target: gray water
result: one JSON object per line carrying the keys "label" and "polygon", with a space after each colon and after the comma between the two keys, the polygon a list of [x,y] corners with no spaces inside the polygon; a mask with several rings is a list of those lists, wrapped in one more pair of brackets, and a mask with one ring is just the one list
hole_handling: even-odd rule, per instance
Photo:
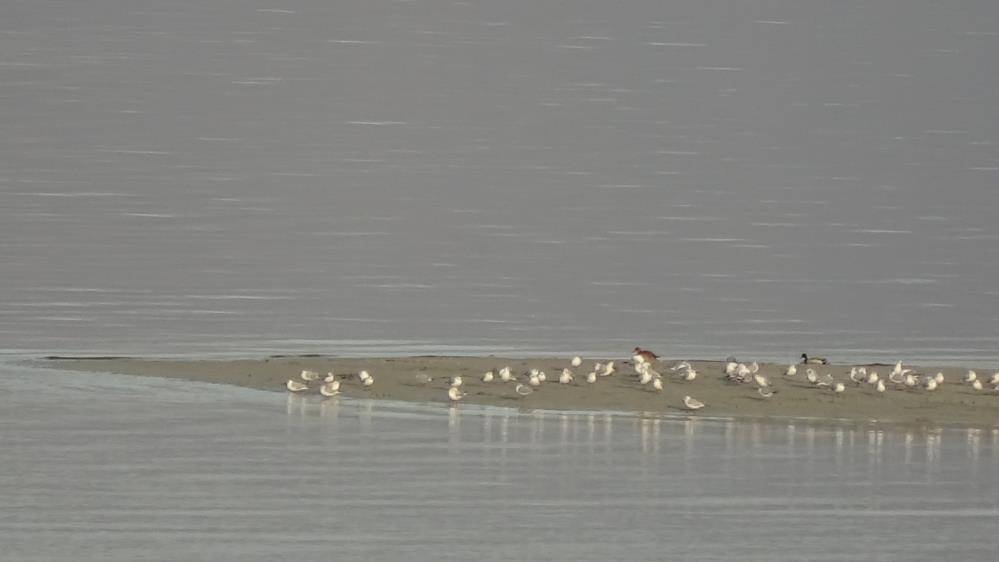
{"label": "gray water", "polygon": [[[999,230],[994,203],[999,172],[999,4],[985,0],[574,2],[288,1],[42,0],[0,4],[0,359],[73,352],[195,356],[306,352],[355,354],[474,353],[619,355],[639,343],[671,356],[787,359],[811,349],[840,360],[999,363]],[[221,386],[34,369],[0,362],[0,560],[171,560],[184,559],[529,560],[993,560],[999,433],[975,430],[891,431],[867,428],[537,412],[344,400],[329,402]]]}
{"label": "gray water", "polygon": [[995,527],[999,516],[999,430],[892,431],[795,423],[773,425],[690,418],[645,419],[601,413],[579,414],[412,404],[343,399],[321,402],[315,398],[172,380],[48,371],[6,365],[0,369],[0,493],[4,505],[0,518],[2,560],[547,560],[995,560]]}
{"label": "gray water", "polygon": [[995,203],[999,166],[999,2],[984,0],[578,2],[294,1],[41,0],[0,5],[0,348],[17,351],[179,354],[315,351],[343,353],[619,353],[641,343],[672,356],[719,357],[732,353],[783,360],[809,349],[841,359],[978,363],[998,362],[999,235]]}

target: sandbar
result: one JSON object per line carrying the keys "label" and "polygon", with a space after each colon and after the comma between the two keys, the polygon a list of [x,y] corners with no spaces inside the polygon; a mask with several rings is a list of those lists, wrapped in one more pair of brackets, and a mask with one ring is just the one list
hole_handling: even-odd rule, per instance
{"label": "sandbar", "polygon": [[[434,356],[366,358],[347,358],[320,356],[273,356],[260,359],[215,360],[182,360],[121,357],[48,357],[44,363],[64,370],[160,377],[240,386],[286,393],[286,381],[298,378],[301,370],[314,370],[324,375],[331,370],[342,379],[342,397],[449,403],[447,392],[451,376],[462,375],[467,394],[461,402],[531,410],[620,411],[651,415],[683,415],[747,418],[801,418],[911,425],[953,425],[999,428],[999,393],[987,384],[981,392],[962,382],[967,369],[952,367],[913,368],[925,374],[943,373],[946,381],[936,390],[910,389],[890,384],[883,395],[867,384],[858,385],[849,380],[849,365],[812,366],[822,375],[828,373],[847,386],[842,394],[806,382],[803,367],[795,377],[784,376],[787,365],[763,363],[758,371],[768,377],[775,396],[762,398],[754,384],[734,384],[725,379],[723,361],[690,361],[699,374],[694,381],[685,381],[669,372],[673,360],[662,360],[656,367],[663,375],[664,389],[660,392],[640,383],[629,361],[616,360],[617,372],[588,385],[584,375],[594,367],[592,359],[573,369],[576,378],[571,384],[558,384],[558,374],[569,365],[569,358],[454,357]],[[547,372],[548,381],[526,396],[517,395],[514,382],[481,382],[482,373],[508,366],[521,382],[527,382],[523,374],[533,367]],[[687,411],[682,397],[691,396],[707,405],[701,410]],[[354,375],[364,368],[376,379],[370,387],[363,386]],[[867,365],[886,379],[891,365]],[[304,394],[322,398],[317,391],[321,382],[313,382]],[[991,377],[991,371],[979,374],[984,379]],[[429,383],[420,382],[428,376],[434,379]]]}

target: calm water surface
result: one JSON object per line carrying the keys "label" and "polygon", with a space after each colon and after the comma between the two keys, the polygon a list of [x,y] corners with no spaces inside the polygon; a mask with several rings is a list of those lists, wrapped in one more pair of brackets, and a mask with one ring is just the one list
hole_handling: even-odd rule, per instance
{"label": "calm water surface", "polygon": [[0,523],[4,560],[276,560],[660,560],[995,560],[994,534],[999,515],[999,432],[982,430],[894,431],[814,426],[804,423],[770,425],[706,419],[642,419],[617,415],[535,412],[341,399],[332,401],[214,385],[110,375],[76,374],[5,365],[0,370],[0,495],[5,503]]}
{"label": "calm water surface", "polygon": [[992,0],[766,1],[485,2],[300,0],[240,3],[211,0],[40,0],[3,3],[0,16],[0,348],[34,352],[182,353],[312,351],[360,354],[408,353],[559,352],[619,353],[640,342],[675,356],[719,357],[734,353],[785,360],[807,349],[844,359],[999,363],[999,231],[995,206],[999,167],[999,3]]}

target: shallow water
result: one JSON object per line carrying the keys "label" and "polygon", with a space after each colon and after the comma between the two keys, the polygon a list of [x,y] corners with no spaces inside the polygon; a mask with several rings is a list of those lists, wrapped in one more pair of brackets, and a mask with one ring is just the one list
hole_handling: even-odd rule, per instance
{"label": "shallow water", "polygon": [[994,560],[994,526],[999,513],[999,431],[967,430],[895,431],[805,424],[759,424],[695,418],[644,419],[606,414],[554,413],[349,400],[325,401],[225,386],[126,376],[70,373],[4,365],[0,369],[0,495],[5,501],[0,526],[5,558],[22,561],[61,559],[87,560],[272,559],[429,560],[718,560]]}
{"label": "shallow water", "polygon": [[998,229],[995,214],[999,135],[992,118],[999,110],[999,4],[993,1],[886,0],[878,2],[769,1],[493,2],[331,2],[308,0],[242,5],[218,1],[86,0],[7,3],[0,13],[0,346],[18,351],[177,354],[314,351],[358,354],[590,352],[610,355],[643,343],[671,356],[722,357],[731,353],[785,361],[806,349],[842,360],[999,363]]}

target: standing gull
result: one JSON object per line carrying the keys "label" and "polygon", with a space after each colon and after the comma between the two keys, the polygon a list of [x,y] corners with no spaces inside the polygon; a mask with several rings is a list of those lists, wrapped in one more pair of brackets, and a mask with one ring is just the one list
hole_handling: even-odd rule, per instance
{"label": "standing gull", "polygon": [[309,370],[302,370],[300,374],[301,379],[305,381],[315,381],[319,379],[319,373],[315,371]]}

